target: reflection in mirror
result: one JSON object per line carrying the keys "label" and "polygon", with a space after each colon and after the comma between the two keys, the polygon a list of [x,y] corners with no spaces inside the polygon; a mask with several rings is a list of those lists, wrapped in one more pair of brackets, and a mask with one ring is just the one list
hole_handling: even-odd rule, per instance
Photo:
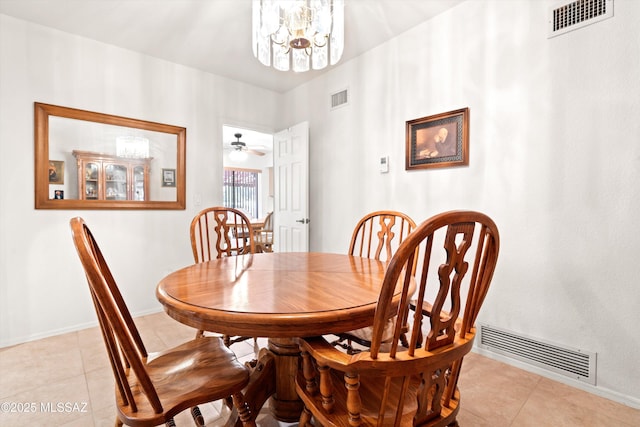
{"label": "reflection in mirror", "polygon": [[44,104],[35,103],[36,180],[36,208],[55,209],[185,209],[185,148],[186,132],[185,128]]}
{"label": "reflection in mirror", "polygon": [[[64,161],[68,178],[63,187],[65,199],[137,200],[176,201],[176,187],[162,187],[162,168],[176,169],[177,141],[175,135],[145,130],[50,116],[49,121],[49,158]],[[104,176],[104,185],[99,186],[100,171]],[[54,188],[50,187],[50,199],[53,195]],[[105,194],[100,194],[99,189]]]}

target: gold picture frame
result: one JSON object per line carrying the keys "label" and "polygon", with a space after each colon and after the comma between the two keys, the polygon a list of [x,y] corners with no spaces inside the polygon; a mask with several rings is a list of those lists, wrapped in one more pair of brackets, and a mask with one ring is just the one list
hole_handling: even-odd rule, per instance
{"label": "gold picture frame", "polygon": [[461,109],[434,115],[412,120],[406,122],[406,170],[438,168],[458,166],[464,166],[469,164],[469,108]]}
{"label": "gold picture frame", "polygon": [[48,179],[49,184],[60,185],[64,185],[64,161],[49,160],[48,172],[49,180]]}

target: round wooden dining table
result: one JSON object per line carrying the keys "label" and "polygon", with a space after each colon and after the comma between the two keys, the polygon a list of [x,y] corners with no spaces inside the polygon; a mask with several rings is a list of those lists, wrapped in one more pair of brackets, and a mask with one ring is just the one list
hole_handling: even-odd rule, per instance
{"label": "round wooden dining table", "polygon": [[160,281],[157,287],[157,297],[170,317],[196,329],[238,336],[268,337],[268,348],[261,352],[245,396],[255,411],[271,396],[270,408],[276,418],[283,421],[297,421],[303,406],[295,391],[295,377],[298,371],[299,348],[294,338],[344,332],[371,325],[387,263],[371,259],[339,254],[311,253],[271,253],[249,254],[218,259],[186,267],[170,274]]}

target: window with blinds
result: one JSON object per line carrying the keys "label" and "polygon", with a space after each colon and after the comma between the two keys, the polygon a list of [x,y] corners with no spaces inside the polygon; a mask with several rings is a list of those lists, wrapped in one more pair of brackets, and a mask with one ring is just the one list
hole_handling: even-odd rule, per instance
{"label": "window with blinds", "polygon": [[260,171],[256,170],[225,168],[223,180],[223,202],[225,207],[230,207],[242,210],[246,214],[251,218],[257,218],[259,215],[259,181]]}

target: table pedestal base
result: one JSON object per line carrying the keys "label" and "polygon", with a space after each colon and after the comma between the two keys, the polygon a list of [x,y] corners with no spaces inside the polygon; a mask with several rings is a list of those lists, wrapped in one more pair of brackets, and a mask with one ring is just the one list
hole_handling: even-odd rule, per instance
{"label": "table pedestal base", "polygon": [[298,421],[303,408],[303,404],[296,393],[295,382],[299,367],[300,353],[299,347],[293,338],[270,338],[268,342],[268,348],[274,356],[276,369],[276,374],[275,383],[276,387],[275,392],[270,401],[270,407],[275,418],[281,421],[290,422],[294,422]]}
{"label": "table pedestal base", "polygon": [[[295,388],[295,381],[299,365],[299,347],[292,338],[270,338],[267,347],[260,350],[257,361],[248,365],[252,370],[249,383],[244,391],[246,403],[248,403],[254,419],[266,401],[270,400],[270,408],[273,416],[280,421],[289,422],[294,422],[298,421],[304,405],[297,395]],[[241,426],[239,419],[235,426]]]}

